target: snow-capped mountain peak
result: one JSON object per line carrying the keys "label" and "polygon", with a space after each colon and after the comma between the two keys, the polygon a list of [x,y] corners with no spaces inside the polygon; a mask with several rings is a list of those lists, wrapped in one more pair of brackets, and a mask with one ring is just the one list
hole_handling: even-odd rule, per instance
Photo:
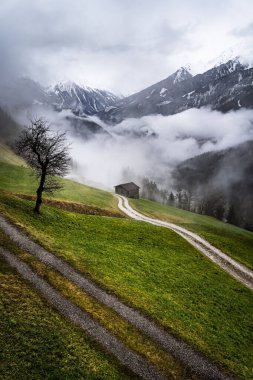
{"label": "snow-capped mountain peak", "polygon": [[175,77],[173,81],[174,84],[181,82],[192,77],[192,76],[189,71],[188,71],[186,67],[180,67],[174,74]]}
{"label": "snow-capped mountain peak", "polygon": [[73,91],[78,87],[79,87],[75,82],[69,81],[65,81],[67,82],[60,82],[55,85],[55,88],[63,92],[64,91],[69,92],[69,94],[72,90]]}
{"label": "snow-capped mountain peak", "polygon": [[212,72],[216,79],[218,79],[233,73],[234,72],[240,72],[246,69],[247,69],[247,65],[241,63],[241,61],[239,57],[234,57],[236,58],[232,59],[225,63],[215,65],[213,69],[209,70],[209,72]]}
{"label": "snow-capped mountain peak", "polygon": [[112,106],[115,102],[119,100],[119,97],[108,91],[104,90],[95,89],[90,87],[77,84],[71,81],[61,82],[47,88],[47,92],[50,98],[50,102],[59,110],[64,109],[68,109],[72,110],[75,114],[82,115],[91,115],[105,109],[107,107]]}
{"label": "snow-capped mountain peak", "polygon": [[186,68],[182,67],[165,79],[143,90],[124,99],[117,103],[109,110],[105,113],[101,112],[100,117],[106,122],[114,124],[119,123],[124,119],[132,117],[140,117],[152,114],[172,115],[191,108],[198,108],[206,106],[225,112],[242,108],[253,108],[253,69],[247,65],[238,57],[216,66],[215,66],[201,74],[192,76]]}
{"label": "snow-capped mountain peak", "polygon": [[47,92],[50,93],[57,91],[65,92],[70,93],[78,88],[82,89],[82,90],[90,92],[95,91],[93,88],[86,86],[78,84],[72,81],[62,81],[64,82],[59,82],[55,84],[50,86],[47,88]]}

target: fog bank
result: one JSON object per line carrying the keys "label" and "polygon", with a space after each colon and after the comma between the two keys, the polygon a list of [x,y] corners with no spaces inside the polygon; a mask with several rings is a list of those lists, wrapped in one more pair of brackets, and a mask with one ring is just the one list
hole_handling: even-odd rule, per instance
{"label": "fog bank", "polygon": [[[77,165],[75,173],[87,180],[102,184],[110,188],[121,181],[138,180],[138,176],[147,176],[162,185],[170,186],[170,174],[177,163],[205,152],[224,149],[236,145],[245,141],[253,139],[253,111],[249,110],[232,111],[225,114],[207,109],[191,109],[176,115],[164,117],[160,115],[143,117],[139,119],[128,119],[117,125],[110,127],[100,123],[114,138],[106,139],[98,135],[90,141],[85,142],[72,136],[72,156]],[[130,175],[123,177],[122,172],[127,170]]]}
{"label": "fog bank", "polygon": [[74,131],[69,119],[76,117],[69,111],[56,112],[51,109],[36,105],[31,110],[16,115],[19,122],[26,124],[31,115],[37,115],[45,117],[55,129],[67,131],[67,136],[71,143],[71,154],[73,161],[73,167],[69,177],[84,183],[89,183],[101,187],[112,189],[114,185],[124,181],[138,181],[140,177],[146,176],[155,181],[161,186],[171,187],[170,173],[177,164],[191,157],[210,151],[219,150],[234,146],[245,141],[253,139],[253,111],[244,109],[237,111],[231,111],[225,114],[205,108],[199,109],[191,109],[175,115],[170,116],[154,115],[143,117],[139,119],[128,119],[115,126],[108,126],[94,116],[86,119],[99,125],[107,134],[93,134],[91,139],[86,140]]}

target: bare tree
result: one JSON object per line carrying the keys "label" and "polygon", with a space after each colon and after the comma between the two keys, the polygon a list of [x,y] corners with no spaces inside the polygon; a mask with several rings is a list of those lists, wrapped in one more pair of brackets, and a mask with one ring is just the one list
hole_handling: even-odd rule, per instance
{"label": "bare tree", "polygon": [[66,133],[53,133],[50,129],[47,121],[42,118],[37,118],[31,121],[31,124],[22,134],[16,145],[19,153],[26,161],[34,171],[39,180],[39,185],[37,191],[37,197],[34,212],[38,214],[40,213],[40,207],[42,203],[42,195],[44,191],[50,193],[62,187],[58,178],[64,176],[67,172],[70,164],[69,147],[66,143]]}

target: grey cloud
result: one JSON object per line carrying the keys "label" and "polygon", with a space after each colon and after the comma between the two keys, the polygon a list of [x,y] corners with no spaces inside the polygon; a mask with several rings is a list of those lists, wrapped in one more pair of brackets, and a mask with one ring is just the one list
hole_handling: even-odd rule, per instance
{"label": "grey cloud", "polygon": [[[44,82],[64,80],[61,76],[78,81],[88,80],[90,85],[101,87],[109,86],[113,90],[132,92],[142,88],[155,81],[167,76],[181,66],[190,62],[189,57],[196,58],[203,46],[203,41],[198,39],[205,33],[205,25],[212,20],[211,28],[215,29],[217,20],[223,15],[233,27],[235,10],[239,5],[233,0],[205,2],[198,0],[187,0],[175,1],[159,0],[155,1],[147,0],[126,1],[122,0],[78,0],[71,2],[67,0],[45,0],[41,1],[25,0],[1,0],[0,5],[0,49],[1,61],[0,80],[8,80],[14,76],[27,75],[33,76],[35,80]],[[250,0],[244,0],[245,5],[250,4]]]}
{"label": "grey cloud", "polygon": [[238,37],[249,37],[253,38],[253,22],[251,23],[245,27],[238,29],[234,29],[232,32],[232,34]]}

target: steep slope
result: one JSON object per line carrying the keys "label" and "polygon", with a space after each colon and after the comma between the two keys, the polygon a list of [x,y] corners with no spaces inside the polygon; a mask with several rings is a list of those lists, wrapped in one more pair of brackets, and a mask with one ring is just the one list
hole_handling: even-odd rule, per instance
{"label": "steep slope", "polygon": [[193,76],[183,67],[167,78],[160,82],[151,86],[116,103],[113,108],[101,112],[100,117],[107,122],[113,124],[121,122],[124,118],[134,117],[136,118],[151,114],[171,115],[181,112],[190,108],[199,108],[203,106],[209,106],[213,109],[220,110],[224,112],[234,109],[238,109],[242,107],[253,107],[253,89],[252,85],[253,73],[253,69],[241,64],[238,58],[219,65],[201,74]]}
{"label": "steep slope", "polygon": [[21,77],[7,84],[0,85],[0,105],[6,107],[14,109],[19,108],[26,108],[33,104],[47,104],[47,95],[44,88],[37,82],[27,77]]}
{"label": "steep slope", "polygon": [[199,212],[215,216],[220,219],[226,219],[232,223],[248,229],[253,230],[253,226],[252,222],[253,218],[253,200],[252,196],[253,186],[253,141],[249,141],[234,147],[221,151],[213,152],[209,152],[180,163],[174,172],[175,186],[188,191],[192,198],[191,207]]}
{"label": "steep slope", "polygon": [[99,137],[103,139],[111,139],[113,138],[111,134],[105,130],[102,126],[93,120],[88,117],[84,117],[73,115],[70,116],[66,116],[65,119],[69,124],[69,131],[73,136],[78,138],[80,137],[81,139],[86,141],[96,137]]}
{"label": "steep slope", "polygon": [[[162,324],[165,328],[191,343],[212,358],[234,372],[248,376],[250,359],[248,347],[251,338],[249,334],[251,311],[250,307],[251,293],[206,259],[202,259],[198,252],[171,231],[145,224],[118,218],[104,218],[70,213],[46,206],[40,219],[32,218],[29,212],[31,204],[27,201],[3,193],[1,197],[1,211],[23,226],[29,235],[35,237],[37,242],[44,242],[49,249],[73,266],[81,273],[86,274],[97,283],[126,302]],[[112,329],[114,334],[118,333],[115,316],[110,316],[110,320],[103,318],[102,323]],[[80,300],[80,288],[71,293],[65,288],[65,294],[79,304]],[[62,292],[64,289],[55,276],[49,276]],[[98,319],[101,314],[96,304],[96,310],[89,311]],[[130,335],[132,343],[132,329],[123,326],[123,331]],[[171,376],[169,371],[168,378],[180,379],[184,376]],[[87,308],[88,302],[82,302],[82,307]],[[150,348],[146,343],[144,355]],[[235,324],[237,320],[241,320],[240,326]],[[231,309],[231,298],[235,307]],[[238,340],[238,333],[243,338]]]}
{"label": "steep slope", "polygon": [[47,89],[46,91],[48,95],[48,102],[54,105],[57,110],[68,109],[79,115],[92,115],[111,106],[120,98],[108,91],[90,88],[91,87],[80,86],[73,82],[67,82],[65,83],[59,83],[54,86]]}
{"label": "steep slope", "polygon": [[111,106],[120,99],[119,97],[106,90],[101,90],[79,85],[73,82],[60,83],[50,87],[46,88],[29,78],[25,77],[14,81],[6,85],[0,87],[0,104],[14,108],[26,108],[34,104],[53,106],[58,111],[65,109],[68,109],[79,115],[91,115]]}
{"label": "steep slope", "polygon": [[[2,162],[5,163],[13,165],[22,166],[26,166],[26,164],[24,160],[20,157],[15,154],[11,148],[1,141],[1,138],[0,141],[0,166]],[[1,168],[0,171],[1,173]]]}
{"label": "steep slope", "polygon": [[[30,201],[11,194],[19,181],[19,192],[31,192],[31,180],[28,169],[5,164],[0,166],[7,168],[0,175],[5,181],[4,192],[0,191],[0,211],[18,224],[31,236],[66,261],[81,273],[86,274],[104,289],[117,296],[126,303],[134,307],[182,339],[184,339],[230,371],[246,379],[250,376],[250,354],[248,348],[250,340],[251,295],[248,290],[237,283],[203,257],[187,243],[171,231],[121,218],[106,218],[70,212],[45,204],[41,216],[36,219],[31,211],[32,205]],[[181,379],[186,376],[191,380],[192,374],[186,371],[162,352],[158,345],[151,346],[152,342],[146,337],[140,337],[139,332],[105,307],[76,288],[73,282],[69,282],[57,272],[45,267],[37,259],[26,252],[22,252],[2,235],[2,245],[13,249],[13,253],[23,260],[73,302],[85,310],[126,344],[155,364],[170,378]],[[36,375],[46,376],[52,374],[51,368],[45,367],[40,358],[29,354],[34,350],[40,355],[40,345],[47,344],[48,352],[52,354],[46,364],[50,364],[55,351],[55,345],[47,333],[45,339],[41,336],[40,342],[36,341],[25,322],[31,320],[32,308],[23,312],[24,317],[20,319],[20,302],[6,290],[5,295],[5,305],[11,311],[4,320],[6,328],[10,326],[12,332],[18,335],[18,347],[24,354],[21,362],[19,357],[15,363],[15,371],[22,371],[24,362],[36,361],[31,367]],[[69,188],[55,196],[69,200],[77,197],[82,202],[108,207],[113,204],[113,196],[108,193],[71,183]],[[230,246],[240,238],[247,241],[247,236],[251,234],[233,227],[230,242]],[[7,333],[3,348],[6,354],[16,357]],[[78,368],[79,363],[77,354],[70,357],[73,368]],[[224,226],[222,237],[229,226],[213,220],[218,229]],[[9,361],[4,361],[6,375],[10,374]],[[86,356],[86,362],[90,361],[93,369],[93,359]],[[76,341],[69,335],[72,346]],[[83,339],[79,340],[79,346],[83,346]],[[57,329],[52,326],[52,332],[56,333]],[[33,330],[39,330],[33,323]],[[22,179],[21,170],[25,175]],[[84,346],[88,354],[89,349]]]}
{"label": "steep slope", "polygon": [[21,130],[21,126],[13,120],[11,116],[3,109],[0,106],[0,141],[10,144],[14,143],[14,142],[20,133]]}

